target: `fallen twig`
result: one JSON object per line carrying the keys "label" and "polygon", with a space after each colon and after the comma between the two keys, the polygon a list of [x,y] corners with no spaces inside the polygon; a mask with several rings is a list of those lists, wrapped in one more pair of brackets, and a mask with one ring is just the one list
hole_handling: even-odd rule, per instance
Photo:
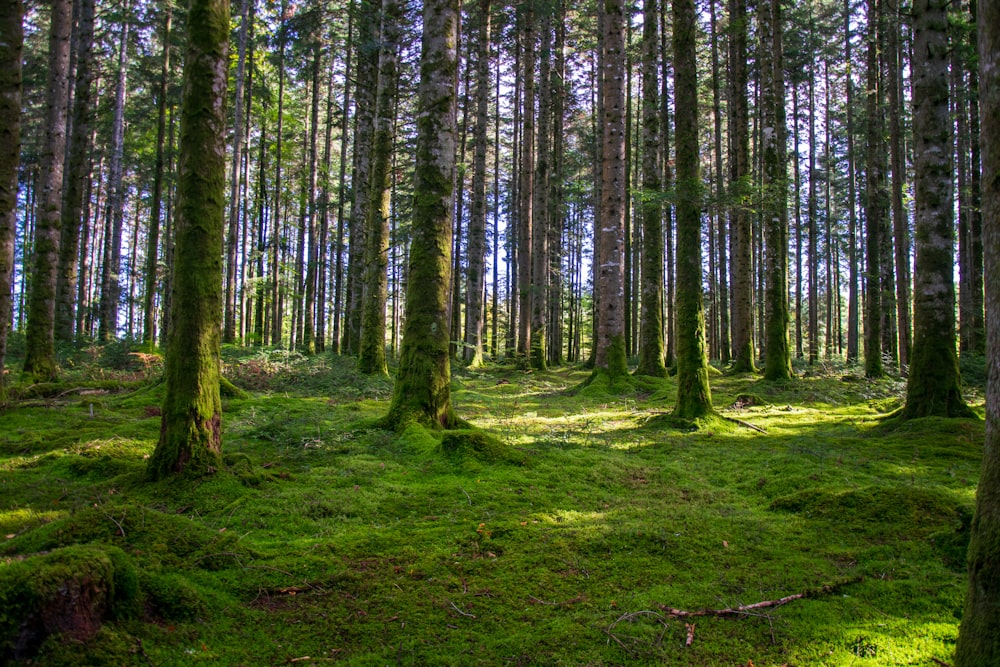
{"label": "fallen twig", "polygon": [[464,611],[458,607],[455,603],[450,600],[447,600],[453,609],[463,616],[471,618],[476,618],[475,615]]}
{"label": "fallen twig", "polygon": [[781,606],[794,600],[810,597],[815,597],[832,593],[840,587],[862,581],[864,577],[856,577],[851,579],[838,582],[833,584],[772,600],[768,600],[724,609],[705,609],[692,611],[677,609],[664,605],[660,605],[661,610],[669,616],[675,618],[684,618],[708,616],[722,617],[727,616],[748,615],[752,612],[759,609]]}
{"label": "fallen twig", "polygon": [[695,629],[695,623],[684,623],[687,631],[687,637],[685,642],[685,646],[690,647],[694,641]]}

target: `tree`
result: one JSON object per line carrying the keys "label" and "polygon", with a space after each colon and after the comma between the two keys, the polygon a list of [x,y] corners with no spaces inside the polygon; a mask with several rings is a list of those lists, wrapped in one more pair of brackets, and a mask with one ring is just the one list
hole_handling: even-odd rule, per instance
{"label": "tree", "polygon": [[761,43],[761,101],[763,108],[762,132],[763,140],[763,203],[766,285],[765,302],[766,313],[765,328],[765,379],[775,381],[789,380],[792,376],[789,341],[788,282],[788,215],[787,208],[788,190],[784,79],[782,55],[782,24],[780,0],[763,0],[759,3]]}
{"label": "tree", "polygon": [[884,156],[881,93],[881,80],[878,57],[879,46],[878,33],[879,16],[881,11],[880,0],[868,0],[867,52],[866,56],[867,76],[866,116],[865,215],[865,244],[866,264],[864,332],[865,375],[870,378],[880,377],[884,371],[882,361],[882,247],[886,212],[883,162]]}
{"label": "tree", "polygon": [[145,286],[144,324],[143,329],[143,344],[148,349],[153,347],[155,336],[155,299],[157,292],[157,264],[164,180],[164,167],[167,112],[167,86],[170,73],[172,3],[167,2],[165,10],[161,70],[157,93],[157,118],[156,153],[154,168],[154,177],[147,247]]}
{"label": "tree", "polygon": [[387,374],[385,344],[388,252],[389,248],[390,181],[395,123],[395,107],[397,83],[400,3],[395,0],[383,0],[378,79],[370,171],[365,240],[364,298],[358,368],[365,374]]}
{"label": "tree", "polygon": [[127,55],[131,22],[130,13],[132,1],[126,0],[123,7],[122,26],[119,43],[115,90],[114,115],[112,123],[111,151],[108,179],[108,194],[106,201],[104,247],[102,269],[100,319],[98,336],[101,341],[109,341],[117,337],[118,327],[119,305],[121,293],[121,256],[125,206],[124,160],[125,128],[125,113],[127,82]]}
{"label": "tree", "polygon": [[662,220],[661,179],[659,145],[659,106],[657,60],[659,42],[658,25],[658,4],[656,0],[644,0],[642,44],[642,91],[643,136],[642,227],[643,231],[640,336],[638,374],[665,378],[667,373],[664,361],[663,287],[664,256]]}
{"label": "tree", "polygon": [[63,169],[66,141],[68,94],[68,73],[72,16],[72,2],[68,0],[53,0],[51,6],[46,103],[45,134],[40,170],[40,193],[37,197],[37,205],[34,250],[35,255],[26,339],[26,352],[23,373],[30,378],[41,381],[54,379],[56,375],[54,340],[55,303],[63,185]]}
{"label": "tree", "polygon": [[241,0],[240,25],[238,35],[237,64],[235,78],[233,141],[231,164],[229,213],[226,248],[225,302],[223,340],[228,344],[236,341],[236,313],[237,273],[240,188],[240,170],[243,154],[243,115],[244,89],[247,53],[247,45],[250,17],[248,0]]}
{"label": "tree", "polygon": [[91,175],[90,162],[93,66],[94,54],[93,44],[94,38],[95,0],[82,0],[79,4],[76,24],[75,49],[76,62],[71,129],[66,159],[65,188],[60,236],[59,269],[57,280],[55,336],[60,340],[71,341],[74,333],[80,232],[83,224],[84,197]]}
{"label": "tree", "polygon": [[626,199],[625,186],[626,173],[624,112],[625,102],[624,85],[625,55],[624,32],[624,0],[609,0],[604,3],[603,28],[599,35],[604,56],[601,70],[602,84],[602,146],[600,198],[600,210],[595,232],[595,299],[596,303],[595,372],[605,373],[613,379],[627,373],[624,332],[624,232]]}
{"label": "tree", "polygon": [[[991,356],[986,399],[986,431],[984,455],[968,551],[969,584],[956,650],[955,663],[957,667],[986,667],[1000,662],[1000,605],[997,600],[1000,589],[1000,560],[996,557],[1000,549],[1000,375],[997,356],[1000,352],[1000,286],[995,280],[986,282],[987,348]],[[982,192],[982,227],[986,275],[1000,276],[1000,4],[990,0],[980,0],[978,10],[979,94],[981,126]]]}
{"label": "tree", "polygon": [[23,5],[21,0],[4,0],[0,5],[0,393],[4,384],[4,371],[8,330],[12,310],[11,285],[14,257],[18,171],[20,147],[23,33]]}
{"label": "tree", "polygon": [[974,414],[963,401],[955,340],[954,244],[951,127],[949,109],[947,0],[918,0],[913,7],[914,45],[913,76],[914,189],[915,257],[913,313],[914,329],[911,361],[906,400],[900,416],[905,419],[929,416],[966,417]]}
{"label": "tree", "polygon": [[747,84],[747,17],[745,0],[730,0],[729,75],[730,178],[731,182],[728,189],[732,203],[730,214],[730,236],[732,244],[732,351],[734,372],[755,372],[755,353],[753,341],[753,267],[751,219],[744,200],[748,195],[746,182],[749,176],[749,142]]}
{"label": "tree", "polygon": [[226,172],[226,98],[228,67],[229,0],[192,0],[188,14],[181,127],[170,331],[167,340],[165,363],[166,394],[162,412],[160,438],[146,471],[154,480],[182,472],[201,474],[213,472],[221,466],[220,336],[223,300],[221,247],[223,242]]}
{"label": "tree", "polygon": [[694,419],[712,412],[705,339],[705,321],[701,283],[701,235],[700,216],[701,186],[699,170],[696,41],[695,37],[697,28],[694,0],[673,0],[676,119],[676,213],[677,235],[677,375],[678,389],[674,415],[684,419]]}
{"label": "tree", "polygon": [[468,231],[468,254],[464,359],[471,366],[481,365],[483,354],[484,307],[484,270],[486,246],[486,163],[488,143],[487,139],[490,87],[489,55],[491,34],[491,17],[490,0],[477,0],[478,36],[476,47],[475,77],[476,81],[476,113],[473,140],[474,148],[471,208]]}
{"label": "tree", "polygon": [[427,0],[423,7],[423,25],[418,108],[418,128],[413,208],[412,235],[405,321],[399,368],[394,385],[393,395],[386,423],[399,428],[414,420],[432,428],[452,428],[460,423],[453,411],[450,398],[449,299],[456,134],[459,6],[457,0]]}

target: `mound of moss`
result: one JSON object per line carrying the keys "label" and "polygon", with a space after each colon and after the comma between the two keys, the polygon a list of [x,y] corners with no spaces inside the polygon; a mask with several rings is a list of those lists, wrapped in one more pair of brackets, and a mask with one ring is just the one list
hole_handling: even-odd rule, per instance
{"label": "mound of moss", "polygon": [[137,571],[125,553],[116,547],[100,545],[76,545],[0,566],[0,645],[4,660],[30,658],[36,654],[48,638],[55,636],[78,642],[85,642],[95,637],[106,620],[128,617],[135,613],[139,590]]}

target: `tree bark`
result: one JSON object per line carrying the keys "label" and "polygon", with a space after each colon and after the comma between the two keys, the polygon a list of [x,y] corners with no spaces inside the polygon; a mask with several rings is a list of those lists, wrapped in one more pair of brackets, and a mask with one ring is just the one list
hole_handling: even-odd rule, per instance
{"label": "tree bark", "polygon": [[127,0],[124,7],[118,54],[115,91],[114,115],[112,125],[106,204],[106,227],[102,268],[100,315],[98,338],[104,342],[116,339],[118,331],[122,268],[121,255],[125,204],[124,161],[125,108],[127,93],[127,56],[131,19],[130,15],[131,1]]}
{"label": "tree bark", "polygon": [[400,4],[395,0],[383,0],[378,80],[368,203],[367,208],[365,272],[365,294],[358,365],[360,372],[367,374],[387,374],[385,343],[386,328],[387,276],[389,242],[390,182],[395,123],[395,103],[397,84]]}
{"label": "tree bark", "polygon": [[765,295],[766,320],[765,325],[765,379],[773,381],[791,380],[792,374],[789,341],[788,283],[788,214],[787,209],[788,191],[784,80],[782,60],[782,24],[780,0],[763,0],[759,3],[761,42],[761,103],[763,107],[762,138],[764,216],[765,268],[767,280]]}
{"label": "tree bark", "polygon": [[730,181],[729,192],[732,203],[730,211],[730,235],[732,246],[732,351],[734,372],[755,372],[755,351],[753,341],[753,280],[752,233],[750,215],[746,205],[749,194],[749,139],[747,85],[747,17],[745,0],[729,0],[729,75]]}
{"label": "tree bark", "polygon": [[84,195],[91,175],[90,170],[91,129],[95,1],[81,0],[76,24],[76,68],[74,84],[72,119],[66,161],[65,189],[62,214],[56,301],[56,338],[62,341],[72,341],[74,333],[80,242],[80,235],[83,224]]}
{"label": "tree bark", "polygon": [[713,411],[709,387],[701,272],[701,184],[699,170],[696,35],[697,26],[694,0],[673,0],[673,31],[675,86],[675,101],[677,260],[677,397],[673,415],[685,419],[695,419]]}
{"label": "tree bark", "polygon": [[235,89],[233,139],[231,162],[229,211],[226,246],[225,312],[224,316],[223,343],[234,343],[236,339],[238,242],[240,204],[240,169],[243,159],[243,106],[248,30],[250,17],[248,0],[241,0],[240,18],[240,28],[238,33],[237,62],[235,77]]}
{"label": "tree bark", "polygon": [[664,358],[663,285],[664,258],[662,216],[660,153],[658,68],[659,26],[659,3],[655,0],[644,0],[642,44],[642,138],[643,142],[641,218],[643,228],[641,306],[639,360],[636,374],[658,377],[666,377]]}
{"label": "tree bark", "polygon": [[165,363],[166,394],[163,406],[159,441],[148,463],[147,473],[154,480],[184,472],[195,475],[211,474],[221,467],[222,433],[220,387],[220,342],[223,293],[221,253],[224,232],[226,167],[226,97],[228,68],[229,0],[192,0],[188,16],[179,164],[171,329],[168,335]]}
{"label": "tree bark", "polygon": [[883,152],[882,128],[881,80],[878,62],[878,16],[881,9],[879,0],[867,0],[867,50],[866,57],[867,81],[866,108],[865,249],[866,259],[864,342],[865,370],[866,377],[873,378],[882,376],[884,372],[882,360],[882,238],[884,223],[884,172],[882,166]]}
{"label": "tree bark", "polygon": [[844,30],[845,60],[847,69],[845,80],[847,152],[848,170],[848,211],[849,215],[848,244],[849,283],[848,288],[847,346],[846,357],[848,364],[856,363],[859,358],[859,332],[858,247],[858,228],[856,204],[856,172],[854,142],[853,99],[853,66],[850,21],[850,0],[844,0]]}
{"label": "tree bark", "polygon": [[903,190],[906,177],[903,154],[901,85],[903,64],[899,36],[902,26],[898,5],[893,13],[894,21],[887,31],[887,47],[886,60],[888,64],[886,81],[889,101],[889,114],[890,167],[892,180],[891,201],[895,272],[898,344],[898,355],[900,368],[908,367],[911,337],[910,306],[910,249],[908,213],[903,201]]}
{"label": "tree bark", "polygon": [[167,85],[170,72],[172,9],[172,5],[167,3],[162,46],[162,59],[160,79],[157,94],[157,108],[158,108],[156,153],[149,229],[148,233],[145,278],[145,290],[143,344],[145,348],[152,349],[155,341],[155,300],[159,285],[158,274],[159,233],[162,214],[167,105]]}
{"label": "tree bark", "polygon": [[[968,570],[969,580],[963,618],[960,626],[955,658],[955,667],[988,667],[1000,663],[1000,607],[997,603],[997,592],[1000,588],[1000,482],[1000,348],[1000,284],[995,280],[987,281],[985,295],[987,348],[990,352],[986,396],[986,430],[984,454],[968,551]],[[982,166],[982,234],[985,258],[985,275],[1000,276],[1000,5],[992,0],[979,0],[977,21],[978,26],[980,139]]]}
{"label": "tree bark", "polygon": [[12,285],[16,223],[16,214],[20,145],[22,80],[23,22],[24,7],[21,0],[3,0],[0,4],[0,395],[6,382],[4,373],[7,342],[12,312]]}
{"label": "tree bark", "polygon": [[46,102],[45,135],[41,158],[39,182],[40,189],[35,217],[34,256],[26,338],[26,353],[23,374],[34,381],[53,380],[57,374],[54,345],[55,304],[61,217],[63,178],[67,123],[68,79],[72,16],[72,3],[68,0],[53,0],[51,5]]}
{"label": "tree bark", "polygon": [[468,229],[468,254],[464,359],[469,366],[480,366],[483,359],[484,300],[484,271],[486,247],[486,182],[487,134],[489,118],[489,102],[491,82],[489,57],[491,36],[491,9],[490,0],[481,0],[477,3],[478,37],[476,44],[476,121],[473,137],[474,148],[471,208]]}
{"label": "tree bark", "polygon": [[915,214],[914,331],[912,355],[906,400],[900,416],[905,419],[930,416],[965,417],[974,415],[962,398],[955,340],[954,250],[951,122],[949,109],[947,0],[917,0],[913,6],[914,46],[913,79],[914,185]]}
{"label": "tree bark", "polygon": [[450,400],[449,311],[454,174],[456,141],[457,55],[459,8],[457,0],[427,0],[423,6],[423,29],[418,106],[418,122],[412,240],[406,303],[406,313],[399,369],[386,422],[398,428],[415,421],[433,428],[450,428],[458,424]]}

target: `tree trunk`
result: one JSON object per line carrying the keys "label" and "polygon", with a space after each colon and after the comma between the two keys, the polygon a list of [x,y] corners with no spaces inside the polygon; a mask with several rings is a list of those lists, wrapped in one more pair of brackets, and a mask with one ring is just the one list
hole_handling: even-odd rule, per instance
{"label": "tree trunk", "polygon": [[223,241],[226,170],[226,92],[227,88],[229,20],[228,0],[192,0],[188,16],[179,164],[171,329],[168,335],[165,362],[166,393],[162,412],[160,438],[146,469],[153,480],[184,472],[196,475],[211,474],[221,467],[220,339],[223,298],[221,250]]}
{"label": "tree trunk", "polygon": [[367,215],[365,271],[365,296],[363,310],[360,351],[358,363],[360,372],[368,374],[388,374],[385,349],[388,251],[389,247],[390,184],[395,122],[395,102],[397,83],[400,5],[396,0],[382,0],[382,32],[380,42],[379,69]]}
{"label": "tree trunk", "polygon": [[406,314],[399,369],[394,386],[392,401],[386,420],[389,425],[401,428],[413,421],[435,428],[450,428],[458,424],[450,402],[449,301],[453,197],[456,139],[456,97],[458,62],[457,53],[459,9],[457,0],[429,0],[423,4],[423,26],[419,97],[412,240],[406,303]]}
{"label": "tree trunk", "polygon": [[378,18],[374,0],[360,0],[359,32],[356,47],[357,65],[356,104],[354,142],[354,158],[352,182],[353,202],[349,224],[349,248],[347,276],[347,294],[345,308],[343,341],[340,350],[347,354],[358,354],[360,347],[364,291],[365,225],[368,214],[372,146],[377,98],[378,60],[377,36],[378,30]]}
{"label": "tree trunk", "polygon": [[914,337],[906,400],[900,416],[905,419],[929,416],[966,417],[974,415],[962,398],[955,340],[954,250],[951,123],[948,100],[948,21],[946,8],[950,0],[918,0],[913,7],[914,45],[913,79],[914,191],[915,208]]}
{"label": "tree trunk", "polygon": [[782,24],[780,0],[761,0],[759,5],[761,41],[761,102],[763,109],[762,133],[764,213],[765,268],[767,279],[765,298],[766,317],[765,326],[765,379],[773,381],[791,380],[792,374],[789,344],[789,329],[787,265],[788,221],[787,206],[788,192],[784,80],[782,60]]}
{"label": "tree trunk", "polygon": [[23,17],[24,9],[21,0],[4,0],[0,5],[0,396],[5,383],[4,373],[7,341],[12,313],[12,284],[14,257],[19,156],[20,150],[23,33]]}
{"label": "tree trunk", "polygon": [[595,234],[598,250],[596,265],[595,292],[597,296],[597,309],[595,347],[595,372],[607,373],[612,379],[627,374],[624,332],[624,232],[626,199],[625,184],[626,171],[625,156],[624,111],[625,102],[624,85],[625,71],[624,0],[608,0],[604,4],[604,28],[600,35],[603,43],[604,59],[602,74],[603,103],[601,181],[601,214],[599,220],[600,229]]}
{"label": "tree trunk", "polygon": [[42,150],[35,222],[34,257],[26,339],[26,353],[23,374],[34,381],[52,380],[57,375],[54,346],[55,303],[62,201],[63,171],[66,142],[68,86],[68,70],[70,50],[72,15],[72,3],[68,0],[53,0],[51,6],[46,103],[45,136]]}
{"label": "tree trunk", "polygon": [[338,181],[338,197],[333,286],[333,304],[331,346],[331,352],[338,355],[341,353],[343,309],[343,265],[345,222],[345,205],[347,192],[346,177],[349,120],[350,116],[349,111],[351,103],[351,82],[354,46],[354,18],[356,7],[355,0],[351,0],[348,15],[347,41],[345,45],[345,65],[343,102],[340,131],[340,161]]}
{"label": "tree trunk", "polygon": [[677,293],[677,398],[673,415],[685,419],[694,419],[712,412],[711,394],[709,389],[705,334],[705,319],[702,299],[700,203],[702,194],[699,170],[696,40],[697,25],[694,0],[673,0],[676,142],[677,279],[679,287]]}
{"label": "tree trunk", "polygon": [[859,264],[858,253],[858,227],[856,207],[856,172],[854,142],[853,99],[853,67],[850,22],[850,0],[844,0],[844,29],[845,61],[847,65],[847,73],[845,79],[847,151],[848,171],[848,210],[849,214],[848,247],[849,282],[848,289],[847,345],[846,358],[848,364],[856,363],[859,358],[859,317],[858,268]]}
{"label": "tree trunk", "polygon": [[74,333],[78,271],[79,241],[83,220],[83,199],[90,178],[91,120],[92,108],[93,56],[95,0],[80,0],[76,31],[76,70],[75,74],[72,117],[66,160],[65,190],[62,214],[56,301],[56,338],[62,341],[72,341]]}
{"label": "tree trunk", "polygon": [[886,81],[888,90],[889,112],[890,167],[892,180],[891,198],[895,272],[898,343],[898,355],[900,367],[905,368],[909,363],[910,341],[910,275],[909,228],[906,208],[903,201],[903,190],[906,177],[903,154],[901,85],[903,65],[899,39],[902,24],[897,6],[893,13],[893,23],[887,31],[887,52],[885,56],[888,64]]}
{"label": "tree trunk", "polygon": [[536,57],[535,16],[533,3],[528,3],[521,8],[521,28],[523,55],[522,68],[523,96],[521,134],[521,159],[519,165],[518,271],[518,356],[527,362],[533,341],[531,302],[533,294],[532,271],[532,242],[534,231],[535,143],[535,65]]}
{"label": "tree trunk", "polygon": [[155,341],[155,300],[158,284],[158,261],[160,220],[162,216],[162,208],[164,169],[164,158],[166,135],[167,95],[167,87],[170,70],[170,47],[172,16],[171,5],[167,3],[162,46],[162,60],[161,73],[157,95],[158,120],[157,125],[157,143],[154,170],[153,192],[148,236],[145,278],[145,292],[143,342],[145,348],[152,349]]}
{"label": "tree trunk", "polygon": [[547,367],[548,357],[547,345],[548,341],[547,319],[548,311],[549,268],[550,260],[548,252],[549,226],[553,224],[550,207],[551,150],[553,142],[551,134],[551,105],[552,97],[551,80],[552,52],[552,6],[545,6],[540,26],[539,81],[540,92],[538,110],[537,148],[534,171],[532,215],[531,280],[531,339],[530,364],[533,369],[543,370]]}
{"label": "tree trunk", "polygon": [[731,153],[730,162],[730,197],[732,204],[730,211],[732,254],[732,370],[738,373],[755,371],[755,351],[753,341],[753,262],[751,218],[747,206],[750,172],[747,85],[747,17],[745,0],[729,0],[730,35],[729,40],[729,102],[730,108],[729,125]]}
{"label": "tree trunk", "polygon": [[[1000,587],[1000,560],[996,557],[1000,548],[1000,374],[998,368],[1000,345],[1000,285],[995,279],[986,283],[986,349],[990,351],[990,369],[986,391],[986,430],[984,454],[968,551],[968,589],[955,655],[955,667],[989,667],[1000,663],[1000,607],[995,596]],[[979,108],[981,121],[982,197],[983,240],[986,275],[1000,276],[1000,5],[993,0],[980,0],[978,8]]]}
{"label": "tree trunk", "polygon": [[125,111],[127,84],[127,52],[131,26],[130,1],[126,1],[123,13],[123,22],[118,50],[117,76],[109,164],[106,224],[108,225],[104,242],[104,260],[102,266],[101,297],[101,307],[98,337],[103,343],[112,340],[118,335],[118,319],[121,296],[121,253],[125,206],[124,165],[124,151]]}
{"label": "tree trunk", "polygon": [[642,225],[643,229],[641,307],[639,361],[636,374],[665,378],[666,370],[664,362],[663,286],[664,256],[662,220],[659,114],[658,64],[659,30],[659,6],[656,0],[644,0],[642,44],[642,117],[643,144]]}
{"label": "tree trunk", "polygon": [[[808,97],[808,142],[809,146],[808,159],[808,199],[807,203],[809,274],[808,321],[808,361],[811,366],[818,361],[819,353],[819,293],[818,216],[816,152],[816,113],[815,84],[818,74],[815,60],[811,60],[809,66]],[[812,13],[813,9],[810,1],[809,10],[809,38],[811,43],[815,38],[815,25]]]}
{"label": "tree trunk", "polygon": [[489,57],[491,36],[490,0],[479,0],[477,5],[478,33],[476,44],[476,118],[473,138],[474,148],[471,208],[468,229],[468,253],[464,360],[472,367],[481,365],[483,358],[484,302],[484,270],[486,246],[486,178],[487,134],[489,118],[489,102],[491,82]]}
{"label": "tree trunk", "polygon": [[718,34],[716,24],[716,0],[711,0],[710,9],[712,50],[712,75],[715,167],[716,201],[714,208],[716,212],[717,224],[718,291],[717,296],[718,307],[717,312],[719,335],[719,358],[724,365],[731,361],[729,287],[728,273],[726,216],[723,211],[726,194],[725,180],[726,176],[723,166],[721,92],[721,78],[718,48]]}
{"label": "tree trunk", "polygon": [[226,246],[225,309],[224,316],[223,343],[234,343],[236,339],[236,306],[238,253],[239,207],[241,186],[240,179],[240,169],[243,159],[243,110],[248,30],[250,17],[248,0],[241,0],[240,18],[241,22],[238,34],[237,63],[235,77],[235,91],[233,137],[231,161],[229,212]]}
{"label": "tree trunk", "polygon": [[276,348],[282,345],[283,311],[281,296],[281,256],[283,211],[282,170],[284,118],[285,49],[287,37],[287,27],[285,20],[287,1],[283,0],[280,5],[277,29],[278,35],[278,72],[277,121],[275,139],[275,155],[274,200],[272,206],[272,213],[271,306],[271,319],[270,344]]}
{"label": "tree trunk", "polygon": [[878,15],[881,10],[879,0],[868,0],[867,51],[866,57],[867,73],[866,116],[865,243],[866,259],[864,343],[865,371],[867,377],[874,378],[884,374],[882,359],[882,269],[881,265],[884,218],[884,174],[882,170],[882,122],[881,85],[878,62]]}

